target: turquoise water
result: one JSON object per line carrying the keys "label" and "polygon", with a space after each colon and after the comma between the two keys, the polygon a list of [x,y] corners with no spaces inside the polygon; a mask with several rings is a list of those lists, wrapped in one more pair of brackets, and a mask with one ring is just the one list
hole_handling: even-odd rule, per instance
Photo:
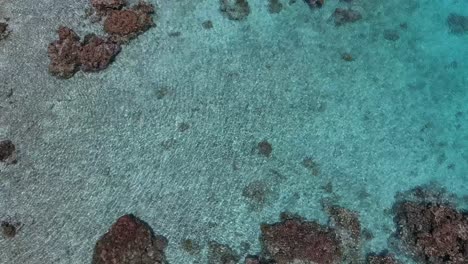
{"label": "turquoise water", "polygon": [[[364,252],[386,250],[389,236],[395,229],[390,211],[397,193],[424,184],[434,183],[457,195],[460,208],[468,207],[466,183],[468,179],[468,34],[452,34],[446,20],[451,12],[468,15],[468,3],[464,1],[377,1],[355,0],[350,6],[362,14],[362,20],[336,28],[331,17],[335,8],[350,5],[337,1],[329,1],[320,9],[311,10],[301,0],[291,5],[283,0],[284,8],[279,14],[269,14],[267,1],[250,0],[251,13],[245,21],[231,21],[220,14],[218,1],[150,1],[157,6],[156,26],[127,45],[108,70],[98,73],[78,73],[70,80],[60,80],[48,75],[47,44],[55,39],[58,25],[69,25],[82,35],[86,32],[102,33],[99,27],[83,18],[88,1],[43,1],[33,5],[27,0],[0,0],[0,19],[8,17],[12,32],[8,39],[0,41],[0,136],[14,141],[18,149],[18,164],[0,168],[0,219],[11,218],[24,224],[15,239],[0,239],[2,263],[89,263],[95,242],[120,215],[133,213],[151,225],[156,233],[166,236],[169,242],[166,254],[170,263],[206,263],[207,242],[213,240],[228,245],[240,254],[259,253],[260,222],[277,222],[280,212],[289,211],[326,224],[327,217],[322,207],[323,201],[329,201],[360,213],[361,226],[372,232],[374,238],[363,245]],[[204,246],[201,254],[193,256],[184,251],[180,242],[189,237]],[[254,149],[262,139],[270,142],[273,149],[270,157],[259,155]],[[246,185],[265,191],[261,202],[246,197]],[[312,158],[319,171],[314,174],[302,164],[305,157]],[[397,40],[385,39],[386,30],[399,35]],[[206,19],[214,23],[210,31],[201,26]],[[342,60],[343,53],[352,54],[353,61]],[[184,132],[179,129],[181,122],[190,125]],[[177,38],[170,32],[182,32]]]}

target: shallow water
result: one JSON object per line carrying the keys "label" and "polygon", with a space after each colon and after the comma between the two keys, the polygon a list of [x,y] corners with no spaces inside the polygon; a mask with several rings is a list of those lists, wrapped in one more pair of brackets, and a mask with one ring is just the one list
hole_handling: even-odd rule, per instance
{"label": "shallow water", "polygon": [[[84,18],[87,0],[41,1],[32,5],[30,0],[0,0],[0,19],[8,17],[12,32],[8,39],[0,41],[0,136],[14,141],[18,150],[18,163],[0,168],[0,219],[12,218],[24,224],[15,239],[0,239],[2,263],[90,263],[94,243],[120,215],[133,213],[151,225],[154,231],[167,237],[169,242],[166,254],[170,263],[206,263],[206,246],[201,255],[191,256],[182,249],[180,242],[188,237],[205,246],[211,239],[228,245],[243,255],[242,245],[249,242],[251,254],[259,252],[259,223],[277,221],[280,212],[289,211],[323,223],[328,221],[321,204],[326,200],[360,213],[361,225],[375,236],[363,246],[365,251],[380,251],[388,248],[388,238],[395,229],[390,211],[398,192],[434,182],[459,196],[459,207],[467,208],[468,152],[468,34],[451,34],[446,19],[451,12],[468,15],[468,3],[464,1],[378,1],[356,0],[351,6],[362,13],[363,20],[337,27],[330,18],[336,7],[348,5],[337,1],[328,1],[323,8],[312,10],[300,1],[290,5],[284,1],[284,9],[278,14],[269,14],[266,1],[250,0],[252,12],[245,21],[230,21],[220,14],[218,1],[150,1],[157,6],[156,26],[127,45],[108,70],[98,73],[77,73],[72,79],[60,80],[48,74],[47,44],[56,38],[58,25],[68,25],[82,35],[86,32],[102,33],[99,27]],[[246,187],[253,182],[266,191],[260,203],[246,197]],[[270,157],[259,155],[254,148],[263,140],[270,142],[273,149]],[[303,166],[303,159],[311,157],[319,170],[315,173]],[[385,31],[399,35],[397,40],[386,40]],[[201,26],[207,19],[214,23],[209,31]],[[352,54],[353,61],[342,60],[343,53]],[[188,124],[188,129],[180,131],[181,123]],[[181,32],[181,36],[171,36],[170,32]]]}

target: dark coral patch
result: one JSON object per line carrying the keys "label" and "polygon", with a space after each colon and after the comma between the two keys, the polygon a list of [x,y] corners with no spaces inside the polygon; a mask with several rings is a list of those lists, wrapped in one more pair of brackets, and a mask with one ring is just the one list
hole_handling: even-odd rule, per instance
{"label": "dark coral patch", "polygon": [[81,70],[86,72],[91,71],[98,71],[106,69],[120,51],[121,49],[119,44],[113,42],[106,39],[101,38],[94,35],[88,35],[85,39],[84,43],[80,51],[80,56]]}
{"label": "dark coral patch", "polygon": [[167,263],[165,259],[164,251],[167,245],[166,239],[160,236],[156,237],[149,226],[139,219],[132,215],[124,215],[117,220],[106,234],[97,241],[94,251],[92,264],[113,264],[117,263],[122,264],[163,264]]}
{"label": "dark coral patch", "polygon": [[82,44],[78,35],[72,30],[66,27],[60,27],[58,31],[59,39],[49,44],[48,52],[50,60],[49,71],[52,75],[65,79],[71,77],[80,69],[86,72],[94,72],[106,69],[120,51],[120,45],[111,41],[108,39],[101,38],[92,34],[86,36],[84,41]]}
{"label": "dark coral patch", "polygon": [[2,235],[6,238],[14,238],[16,235],[18,231],[18,226],[22,225],[20,223],[16,224],[5,221],[3,221],[0,223],[0,227]]}
{"label": "dark coral patch", "polygon": [[270,187],[267,182],[261,181],[254,181],[245,186],[242,193],[243,197],[247,198],[251,207],[256,210],[261,209],[264,207],[270,197],[272,193],[272,191]]}
{"label": "dark coral patch", "polygon": [[468,215],[464,212],[457,210],[453,203],[456,197],[448,193],[437,185],[431,184],[432,185],[417,187],[405,193],[399,193],[396,197],[398,202],[394,204],[393,211],[396,214],[394,219],[397,229],[395,235],[400,241],[401,247],[407,251],[408,255],[423,263],[464,263],[468,257]]}
{"label": "dark coral patch", "polygon": [[208,260],[208,264],[236,264],[239,262],[240,258],[236,252],[228,246],[219,243],[214,241],[210,241],[208,247],[209,247]]}
{"label": "dark coral patch", "polygon": [[151,15],[154,11],[154,7],[152,5],[142,2],[130,9],[116,10],[111,11],[104,21],[104,31],[111,35],[111,39],[116,42],[121,43],[125,43],[141,34],[147,30],[154,25]]}
{"label": "dark coral patch", "polygon": [[399,262],[393,257],[395,256],[388,254],[384,253],[382,254],[370,254],[367,256],[367,260],[366,260],[368,264],[399,264]]}
{"label": "dark coral patch", "polygon": [[71,29],[66,27],[60,27],[58,31],[59,39],[49,44],[48,49],[48,54],[50,59],[49,70],[50,73],[55,76],[66,79],[71,77],[78,71],[80,63],[80,53],[81,45],[79,36]]}
{"label": "dark coral patch", "polygon": [[220,0],[220,10],[224,16],[231,20],[244,20],[250,13],[250,7],[247,1],[248,0]]}
{"label": "dark coral patch", "polygon": [[283,8],[283,4],[278,0],[269,0],[269,2],[268,9],[269,13],[274,14],[281,12],[281,11]]}
{"label": "dark coral patch", "polygon": [[351,238],[357,241],[361,236],[361,226],[358,213],[355,212],[342,207],[334,206],[326,208],[331,220],[336,228],[344,231],[350,234]]}
{"label": "dark coral patch", "polygon": [[0,22],[0,40],[7,38],[10,32],[8,29],[8,24],[3,22]]}
{"label": "dark coral patch", "polygon": [[468,217],[449,205],[429,203],[403,202],[396,205],[395,210],[396,216],[395,220],[398,228],[398,236],[408,251],[419,260],[423,260],[426,263],[463,263],[468,257]]}
{"label": "dark coral patch", "polygon": [[468,16],[464,16],[459,14],[453,13],[449,14],[449,15],[447,19],[447,23],[449,27],[450,32],[455,34],[459,34],[468,33]]}
{"label": "dark coral patch", "polygon": [[16,148],[12,141],[10,140],[3,140],[1,141],[0,142],[0,162],[14,162],[15,160],[15,154]]}
{"label": "dark coral patch", "polygon": [[348,23],[352,23],[362,19],[362,15],[357,11],[351,9],[337,8],[336,8],[333,14],[334,21],[336,26],[340,26]]}
{"label": "dark coral patch", "polygon": [[274,224],[263,224],[261,227],[261,240],[263,245],[264,255],[273,260],[278,264],[297,263],[339,263],[342,257],[342,250],[338,239],[334,231],[315,222],[310,221],[306,221],[300,218],[291,218],[293,217]]}
{"label": "dark coral patch", "polygon": [[96,11],[101,15],[105,15],[107,13],[112,10],[120,9],[125,5],[125,1],[123,0],[91,0],[91,4]]}
{"label": "dark coral patch", "polygon": [[268,141],[264,140],[257,144],[258,154],[262,155],[266,157],[270,157],[273,150],[272,146]]}

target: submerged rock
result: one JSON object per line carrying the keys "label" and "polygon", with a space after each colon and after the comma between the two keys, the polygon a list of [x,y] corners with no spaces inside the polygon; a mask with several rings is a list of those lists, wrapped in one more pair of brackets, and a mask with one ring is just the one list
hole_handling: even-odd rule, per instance
{"label": "submerged rock", "polygon": [[86,72],[93,71],[98,71],[106,69],[120,51],[121,50],[120,45],[113,42],[109,40],[98,37],[94,35],[87,35],[85,39],[80,51],[80,56],[81,70]]}
{"label": "submerged rock", "polygon": [[16,148],[12,141],[10,140],[4,140],[0,141],[0,162],[12,163],[16,162],[15,151],[16,153]]}
{"label": "submerged rock", "polygon": [[17,235],[19,227],[21,227],[21,223],[13,223],[6,221],[1,221],[0,223],[0,227],[2,235],[6,238],[10,239],[15,237]]}
{"label": "submerged rock", "polygon": [[454,13],[450,13],[447,19],[447,23],[451,32],[455,34],[459,34],[468,33],[468,16],[463,16],[459,14]]}
{"label": "submerged rock", "polygon": [[71,29],[66,27],[61,26],[58,31],[59,39],[49,44],[48,49],[48,53],[50,60],[49,71],[51,74],[60,78],[70,78],[78,71],[80,62],[80,51],[81,45],[79,36]]}
{"label": "submerged rock", "polygon": [[250,13],[250,7],[247,1],[248,0],[220,0],[220,10],[228,19],[233,20],[244,20]]}
{"label": "submerged rock", "polygon": [[136,37],[147,30],[154,25],[151,15],[154,11],[153,5],[148,4],[142,2],[135,6],[130,9],[116,10],[111,11],[104,21],[104,31],[111,35],[111,39],[116,42],[121,43],[125,43],[132,39]]}
{"label": "submerged rock", "polygon": [[164,251],[167,245],[167,241],[162,237],[155,237],[149,226],[139,219],[132,215],[124,215],[117,220],[106,234],[97,241],[94,251],[92,263],[95,264],[163,264],[167,263],[165,258]]}
{"label": "submerged rock", "polygon": [[348,23],[352,23],[362,19],[362,15],[357,11],[351,9],[337,8],[336,8],[333,14],[334,21],[336,26],[340,26],[345,24]]}
{"label": "submerged rock", "polygon": [[306,221],[300,218],[287,217],[281,222],[269,225],[265,224],[261,226],[261,239],[263,246],[263,254],[269,259],[273,260],[278,264],[301,263],[306,263],[329,264],[340,263],[342,256],[342,251],[340,243],[334,231],[315,222],[310,221]]}
{"label": "submerged rock", "polygon": [[8,29],[8,24],[6,23],[0,22],[0,40],[7,38],[10,32]]}

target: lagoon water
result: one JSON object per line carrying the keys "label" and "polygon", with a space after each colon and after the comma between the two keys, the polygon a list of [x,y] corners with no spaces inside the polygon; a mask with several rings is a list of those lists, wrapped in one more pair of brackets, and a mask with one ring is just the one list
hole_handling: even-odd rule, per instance
{"label": "lagoon water", "polygon": [[[168,238],[167,258],[172,264],[207,263],[207,242],[214,241],[228,245],[242,256],[259,253],[260,223],[275,223],[284,210],[327,224],[327,216],[322,208],[325,201],[359,212],[362,227],[374,236],[362,246],[364,252],[378,252],[389,248],[389,238],[395,230],[391,208],[398,192],[428,184],[445,188],[458,197],[457,204],[462,209],[468,205],[468,33],[453,33],[446,20],[451,13],[468,16],[468,2],[464,0],[410,0],[382,1],[354,0],[350,3],[330,0],[320,9],[311,9],[302,1],[282,1],[283,9],[277,14],[268,13],[268,1],[250,0],[251,14],[243,21],[232,21],[222,15],[217,0],[149,1],[156,6],[155,27],[126,45],[110,67],[99,73],[79,73],[64,81],[48,74],[47,44],[56,39],[58,25],[67,25],[81,35],[91,32],[102,34],[101,27],[85,18],[88,0],[0,0],[0,19],[9,18],[10,36],[0,42],[0,137],[13,140],[18,150],[18,163],[0,167],[0,220],[12,219],[23,224],[15,239],[0,239],[0,262],[16,264],[57,263],[90,263],[95,242],[120,215],[132,213],[147,222],[156,232]],[[362,13],[362,20],[336,27],[332,15],[337,7],[349,7]],[[183,239],[193,239],[203,247],[201,254],[189,255],[181,245]],[[258,154],[257,144],[265,140],[272,145],[270,157]],[[206,29],[201,25],[211,19],[214,28]],[[399,255],[405,264],[412,262]]]}

